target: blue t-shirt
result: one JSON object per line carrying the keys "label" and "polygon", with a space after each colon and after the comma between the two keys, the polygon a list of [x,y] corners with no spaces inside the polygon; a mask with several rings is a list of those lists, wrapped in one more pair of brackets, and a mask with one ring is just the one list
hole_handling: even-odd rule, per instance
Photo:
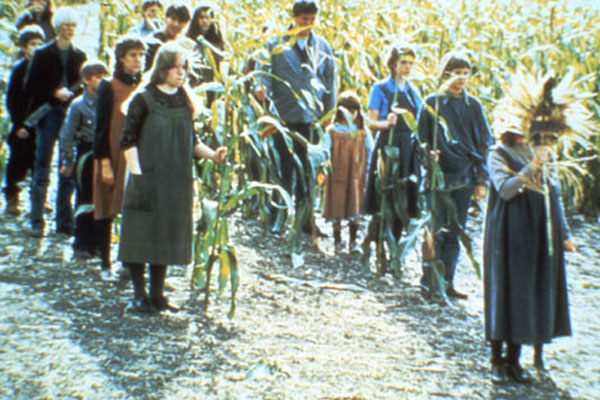
{"label": "blue t-shirt", "polygon": [[[404,94],[406,98],[411,99],[408,93],[410,90],[410,84],[407,82],[403,88],[399,88],[394,79],[390,76],[385,80],[380,81],[376,83],[371,90],[369,97],[368,106],[367,108],[371,110],[375,110],[379,112],[379,120],[385,120],[389,114],[390,106],[388,103],[388,99],[384,91],[384,87],[387,92],[392,94],[396,92]],[[414,105],[415,111],[419,105]]]}

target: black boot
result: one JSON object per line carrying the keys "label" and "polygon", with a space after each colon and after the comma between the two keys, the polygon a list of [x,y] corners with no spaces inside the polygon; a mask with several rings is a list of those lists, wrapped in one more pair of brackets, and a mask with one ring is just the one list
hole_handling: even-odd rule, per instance
{"label": "black boot", "polygon": [[361,252],[360,247],[357,242],[358,223],[356,222],[350,222],[349,227],[349,249],[350,253],[354,253],[357,254]]}
{"label": "black boot", "polygon": [[490,377],[493,384],[501,384],[507,381],[505,360],[502,357],[502,347],[503,343],[499,340],[491,340],[491,373]]}
{"label": "black boot", "polygon": [[134,310],[138,312],[147,314],[157,312],[150,301],[146,292],[144,276],[145,265],[143,264],[130,263],[126,265],[129,268],[134,292],[134,298],[131,305]]}
{"label": "black boot", "polygon": [[519,361],[521,350],[521,345],[519,344],[508,343],[507,352],[507,358],[506,371],[508,376],[515,381],[521,383],[531,383],[532,380],[530,375],[521,367]]}
{"label": "black boot", "polygon": [[544,370],[545,368],[543,357],[543,344],[539,343],[541,344],[536,344],[534,348],[534,367],[539,370]]}
{"label": "black boot", "polygon": [[163,311],[167,310],[173,312],[178,312],[179,308],[169,303],[167,298],[163,295],[164,289],[164,285],[166,277],[166,272],[167,266],[163,265],[150,265],[150,298],[153,306],[159,311]]}

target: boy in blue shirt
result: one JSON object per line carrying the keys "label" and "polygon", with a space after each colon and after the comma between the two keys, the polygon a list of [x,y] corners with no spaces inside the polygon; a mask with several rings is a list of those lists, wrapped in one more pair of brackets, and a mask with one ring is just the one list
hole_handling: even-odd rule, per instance
{"label": "boy in blue shirt", "polygon": [[[458,229],[464,229],[467,219],[469,206],[472,198],[477,201],[483,199],[486,194],[487,173],[485,159],[487,149],[492,143],[492,138],[482,105],[477,99],[466,92],[465,88],[472,66],[465,54],[454,52],[450,52],[442,60],[442,76],[445,82],[446,91],[428,96],[420,110],[418,121],[418,130],[421,141],[428,144],[433,158],[437,160],[444,177],[444,189],[447,190],[456,212],[455,220],[448,206],[436,199],[435,230],[435,256],[444,263],[445,268],[446,294],[451,298],[466,299],[468,295],[458,292],[454,287],[454,277],[460,249],[458,233],[451,226],[456,221],[459,225]],[[432,147],[434,136],[437,132],[437,152]],[[426,283],[424,277],[421,282]]]}
{"label": "boy in blue shirt", "polygon": [[[83,94],[75,99],[69,107],[65,121],[61,131],[59,144],[61,165],[59,172],[65,178],[71,177],[76,180],[76,210],[80,205],[92,203],[92,158],[85,155],[91,151],[96,123],[96,92],[100,80],[108,74],[108,69],[105,64],[99,61],[89,61],[83,65],[81,71],[82,81],[85,89]],[[91,211],[77,215],[75,222],[75,239],[73,245],[74,250],[85,255],[93,254],[97,247],[94,234],[94,222]],[[82,162],[83,157],[88,157]],[[78,167],[81,163],[80,172]]]}

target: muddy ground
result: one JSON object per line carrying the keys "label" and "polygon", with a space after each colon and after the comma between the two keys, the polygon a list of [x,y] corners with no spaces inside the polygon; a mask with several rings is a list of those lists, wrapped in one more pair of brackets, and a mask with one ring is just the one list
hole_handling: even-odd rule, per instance
{"label": "muddy ground", "polygon": [[[334,256],[332,239],[321,239],[319,252],[307,239],[304,244],[306,266],[294,269],[284,251],[287,238],[263,232],[255,221],[237,219],[232,225],[232,233],[241,263],[241,282],[235,319],[227,320],[228,301],[212,304],[207,314],[203,310],[200,293],[189,288],[190,267],[170,267],[166,287],[171,299],[183,307],[181,313],[142,317],[126,309],[132,293],[128,282],[108,283],[100,281],[98,261],[74,261],[69,238],[53,233],[53,223],[48,222],[48,235],[41,240],[26,236],[27,217],[11,218],[1,215],[0,226],[0,399],[406,399],[441,398],[546,399],[596,399],[600,390],[600,310],[599,224],[579,217],[570,219],[574,236],[580,247],[578,253],[569,256],[568,278],[574,335],[546,346],[546,373],[534,372],[530,348],[526,348],[521,361],[536,379],[532,386],[513,385],[495,386],[489,382],[489,350],[483,338],[482,286],[466,259],[462,259],[455,285],[469,294],[469,299],[446,306],[425,302],[418,289],[420,266],[417,253],[410,254],[402,280],[398,283],[390,276],[380,277],[361,269],[358,257],[345,254]],[[469,228],[475,239],[481,237],[481,216],[473,219]],[[28,195],[24,190],[21,205],[26,208]],[[476,253],[480,257],[480,239],[476,239]],[[320,219],[322,229],[330,229]]]}

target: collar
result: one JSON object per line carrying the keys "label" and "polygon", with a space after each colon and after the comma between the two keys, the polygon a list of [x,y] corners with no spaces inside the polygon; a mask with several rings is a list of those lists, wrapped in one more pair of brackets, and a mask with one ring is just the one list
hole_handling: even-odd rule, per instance
{"label": "collar", "polygon": [[[314,44],[314,36],[312,31],[312,29],[310,33],[309,31],[309,35],[306,39],[306,45],[309,46],[313,46]],[[286,35],[282,37],[284,41],[289,41],[292,37],[292,35]],[[294,29],[295,27],[294,23],[291,23],[287,28],[288,31]]]}
{"label": "collar", "polygon": [[114,73],[114,77],[124,83],[128,85],[131,85],[136,86],[140,83],[142,75],[143,74],[139,73],[135,75],[131,75],[126,73],[120,69],[116,69]]}
{"label": "collar", "polygon": [[88,91],[84,89],[83,96],[83,102],[87,105],[91,107],[95,106],[97,97],[96,96],[92,96]]}
{"label": "collar", "polygon": [[396,83],[396,82],[391,75],[390,75],[386,81],[385,83],[388,89],[389,89],[393,92],[408,93],[410,88],[410,83],[407,79],[406,81],[406,85],[402,88],[399,87]]}
{"label": "collar", "polygon": [[463,90],[462,95],[458,96],[451,95],[451,94],[447,92],[443,95],[442,104],[446,105],[450,99],[455,99],[464,101],[467,106],[470,105],[469,95],[465,88]]}

